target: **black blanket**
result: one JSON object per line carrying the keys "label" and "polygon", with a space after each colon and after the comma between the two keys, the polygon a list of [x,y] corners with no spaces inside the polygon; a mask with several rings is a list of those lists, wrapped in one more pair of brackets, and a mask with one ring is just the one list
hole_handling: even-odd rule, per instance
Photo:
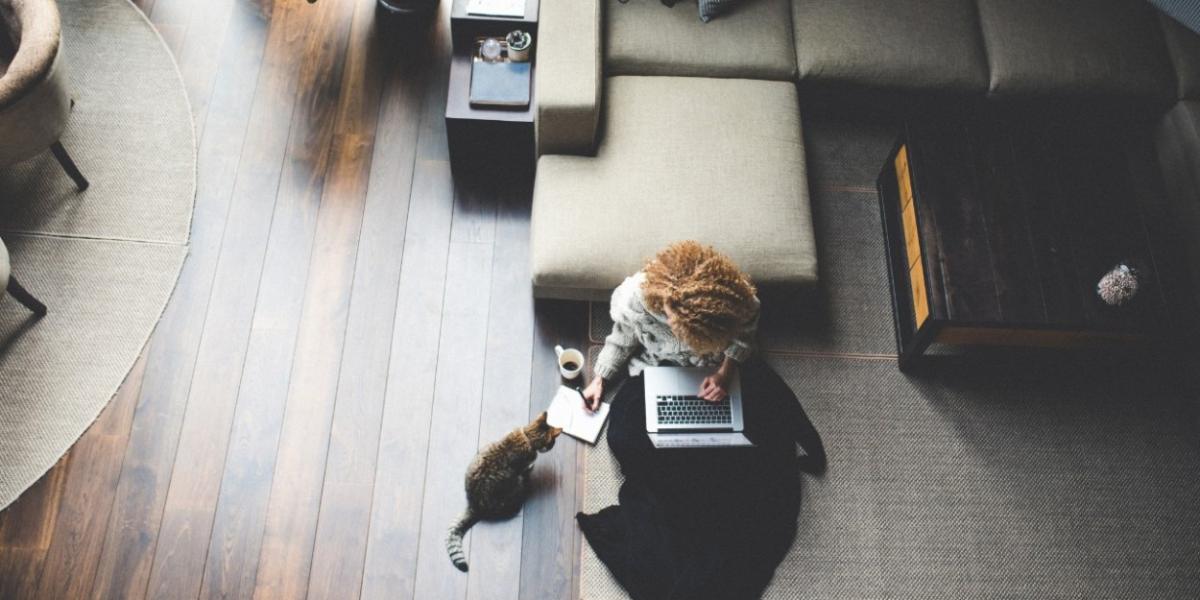
{"label": "black blanket", "polygon": [[[738,600],[759,598],[794,540],[800,500],[799,470],[823,473],[826,458],[819,436],[795,397],[782,379],[761,360],[753,360],[741,367],[746,436],[757,445],[753,449],[655,450],[645,432],[644,385],[641,376],[627,381],[613,401],[606,439],[626,478],[619,492],[619,505],[608,507],[593,515],[577,514],[577,521],[592,548],[634,600]],[[797,456],[797,443],[808,456]]]}

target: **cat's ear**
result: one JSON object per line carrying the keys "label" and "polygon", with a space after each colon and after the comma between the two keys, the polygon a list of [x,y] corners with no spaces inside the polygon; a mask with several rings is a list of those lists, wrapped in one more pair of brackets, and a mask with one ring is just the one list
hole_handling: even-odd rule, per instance
{"label": "cat's ear", "polygon": [[534,423],[539,426],[545,426],[547,421],[547,412],[543,411],[543,412],[539,414]]}

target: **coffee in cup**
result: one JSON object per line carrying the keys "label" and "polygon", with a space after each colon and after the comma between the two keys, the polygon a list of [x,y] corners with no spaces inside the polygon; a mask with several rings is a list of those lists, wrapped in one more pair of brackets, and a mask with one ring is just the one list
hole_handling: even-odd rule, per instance
{"label": "coffee in cup", "polygon": [[556,345],[555,350],[558,360],[558,365],[561,376],[567,380],[573,380],[580,376],[584,363],[584,359],[583,355],[579,350],[572,348],[565,349],[560,345]]}

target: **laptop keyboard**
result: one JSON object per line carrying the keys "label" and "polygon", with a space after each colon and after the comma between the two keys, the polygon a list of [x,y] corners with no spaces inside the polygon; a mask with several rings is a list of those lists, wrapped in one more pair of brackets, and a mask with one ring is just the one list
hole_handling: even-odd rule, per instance
{"label": "laptop keyboard", "polygon": [[719,426],[732,424],[731,407],[728,397],[719,402],[710,402],[697,396],[683,395],[660,395],[656,397],[658,422],[661,425],[706,425]]}

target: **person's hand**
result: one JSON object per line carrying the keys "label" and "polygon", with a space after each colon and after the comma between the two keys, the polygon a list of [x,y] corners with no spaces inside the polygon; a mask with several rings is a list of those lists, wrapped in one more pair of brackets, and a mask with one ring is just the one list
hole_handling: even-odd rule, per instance
{"label": "person's hand", "polygon": [[728,395],[728,377],[720,372],[718,372],[705,378],[702,382],[699,393],[699,397],[710,402],[718,402],[725,399]]}
{"label": "person's hand", "polygon": [[702,381],[699,393],[699,397],[710,402],[719,402],[728,397],[729,384],[736,369],[736,363],[730,359],[726,358],[719,369],[711,375],[707,377]]}
{"label": "person's hand", "polygon": [[593,376],[592,380],[582,393],[584,406],[587,411],[594,412],[599,408],[602,401],[604,380],[599,376]]}

